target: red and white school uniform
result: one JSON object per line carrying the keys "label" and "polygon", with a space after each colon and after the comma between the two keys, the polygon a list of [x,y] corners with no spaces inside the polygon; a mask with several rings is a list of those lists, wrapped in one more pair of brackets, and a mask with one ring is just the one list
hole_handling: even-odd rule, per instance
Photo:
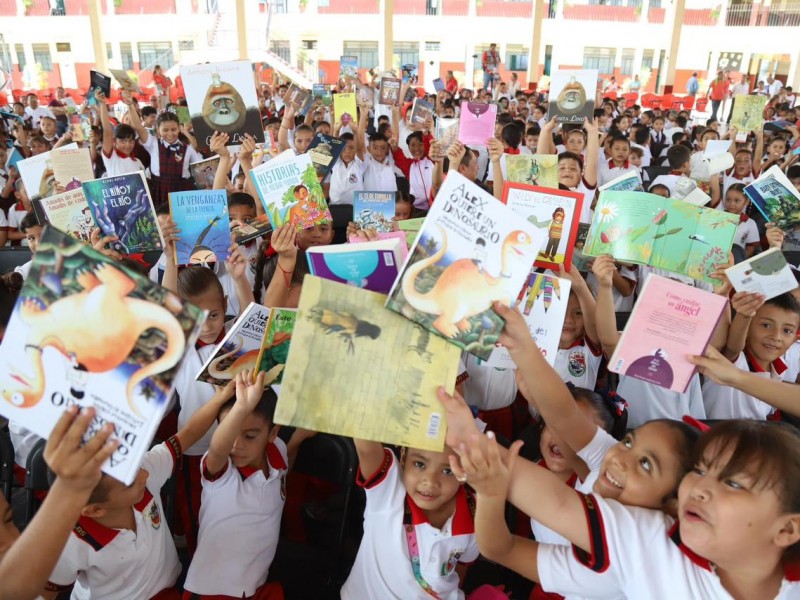
{"label": "red and white school uniform", "polygon": [[397,188],[396,173],[393,165],[390,160],[390,154],[383,162],[379,162],[370,155],[369,152],[365,152],[364,159],[362,160],[356,157],[355,161],[360,165],[364,190],[387,192],[396,192]]}
{"label": "red and white school uniform", "polygon": [[184,584],[185,591],[203,596],[214,595],[229,596],[234,598],[251,597],[266,581],[269,569],[276,552],[285,498],[285,482],[288,460],[286,445],[278,438],[265,449],[270,472],[267,476],[259,469],[234,467],[230,459],[220,473],[210,476],[205,469],[205,456],[200,467],[203,487],[198,544]]}
{"label": "red and white school uniform", "polygon": [[782,360],[787,367],[782,376],[783,381],[794,383],[797,382],[800,375],[800,339],[790,346],[790,347],[782,358]]}
{"label": "red and white school uniform", "polygon": [[149,472],[142,500],[132,507],[136,525],[136,531],[109,528],[88,517],[79,519],[51,576],[46,589],[53,591],[63,590],[75,583],[71,598],[75,600],[107,599],[122,600],[139,600],[153,598],[161,592],[174,586],[180,573],[181,567],[169,527],[165,520],[159,491],[172,474],[181,456],[180,444],[176,438],[172,438],[156,446],[145,454],[141,468]]}
{"label": "red and white school uniform", "polygon": [[[613,500],[606,500],[596,495],[582,496],[591,536],[592,552],[587,553],[579,549],[552,545],[540,545],[537,552],[537,566],[541,585],[547,591],[565,594],[587,595],[593,598],[611,598],[621,595],[631,599],[733,600],[731,596],[723,586],[712,564],[689,549],[681,542],[679,523],[661,511],[625,506]],[[800,577],[797,569],[789,568],[778,593],[773,600],[788,600],[800,597]]]}
{"label": "red and white school uniform", "polygon": [[103,164],[106,171],[104,177],[110,177],[132,173],[144,170],[144,166],[140,160],[134,156],[125,154],[112,147],[111,152],[107,155],[104,150],[101,153]]}
{"label": "red and white school uniform", "polygon": [[455,570],[457,563],[475,561],[479,555],[474,528],[472,502],[462,485],[456,493],[456,510],[440,530],[433,527],[422,512],[407,495],[398,462],[393,453],[385,448],[384,460],[378,471],[366,479],[359,470],[357,482],[366,490],[366,507],[364,517],[364,534],[353,568],[341,591],[342,600],[362,600],[367,599],[430,600],[432,595],[425,591],[415,575],[411,560],[412,554],[417,554],[421,578],[443,600],[457,600],[465,598],[459,587],[459,577]]}
{"label": "red and white school uniform", "polygon": [[588,339],[584,337],[579,339],[569,348],[558,350],[554,364],[554,368],[564,382],[570,382],[575,386],[593,390],[595,385],[602,359],[602,350],[598,347],[594,347]]}
{"label": "red and white school uniform", "polygon": [[735,175],[735,170],[733,167],[723,173],[722,184],[722,198],[724,199],[728,189],[732,185],[736,183],[747,185],[753,182],[756,178],[754,173],[751,168],[750,174],[740,178]]}
{"label": "red and white school uniform", "polygon": [[[762,401],[735,388],[718,384],[708,378],[703,385],[702,390],[708,419],[747,419],[764,420],[774,411],[773,407]],[[768,372],[763,370],[745,350],[737,358],[734,364],[739,369],[753,373],[761,377],[779,380],[786,369],[784,362],[780,359],[773,361]]]}
{"label": "red and white school uniform", "polygon": [[616,178],[629,173],[635,173],[640,180],[642,180],[637,167],[626,161],[621,166],[616,166],[612,158],[611,160],[603,160],[598,163],[597,170],[597,174],[598,186],[601,186],[611,181]]}
{"label": "red and white school uniform", "polygon": [[699,420],[707,419],[699,375],[695,373],[690,380],[686,392],[676,392],[666,388],[621,374],[617,391],[620,396],[625,399],[628,405],[628,420],[627,427],[631,429],[637,428],[651,420],[658,419],[668,419],[681,420],[683,416],[688,415]]}
{"label": "red and white school uniform", "polygon": [[[435,169],[434,163],[426,156],[419,160],[413,159],[408,159],[399,147],[391,153],[395,163],[401,170],[409,181],[410,194],[414,196],[414,207],[424,210],[428,210],[433,183],[433,173]],[[425,148],[427,153],[430,143],[426,137]]]}
{"label": "red and white school uniform", "polygon": [[737,226],[734,238],[733,243],[743,248],[747,248],[747,246],[760,244],[760,235],[755,221],[744,214],[740,214],[740,223]]}
{"label": "red and white school uniform", "polygon": [[168,202],[168,192],[188,191],[197,189],[190,174],[190,164],[204,159],[192,146],[184,143],[179,140],[170,145],[152,135],[148,135],[147,141],[141,144],[150,156],[150,188],[154,206],[158,208]]}
{"label": "red and white school uniform", "polygon": [[674,196],[678,180],[685,176],[684,174],[678,171],[672,171],[669,173],[664,175],[660,175],[655,178],[650,185],[651,188],[656,185],[665,185],[669,190],[671,198]]}
{"label": "red and white school uniform", "polygon": [[[7,227],[9,231],[19,232],[19,228],[24,218],[28,213],[21,201],[17,202],[8,209]],[[9,241],[9,245],[16,246],[21,246],[25,247],[29,246],[28,240],[24,238],[19,241]],[[0,226],[3,224],[0,221]]]}
{"label": "red and white school uniform", "polygon": [[330,200],[330,204],[334,205],[339,204],[354,204],[354,192],[364,190],[363,175],[363,168],[355,158],[346,166],[342,160],[337,161],[332,168],[330,175],[330,185],[329,190]]}
{"label": "red and white school uniform", "polygon": [[478,416],[487,425],[487,429],[500,434],[509,440],[515,439],[530,421],[527,400],[518,394],[514,370],[493,367],[477,357],[464,353],[462,359],[468,376],[463,383],[465,402],[479,409]]}

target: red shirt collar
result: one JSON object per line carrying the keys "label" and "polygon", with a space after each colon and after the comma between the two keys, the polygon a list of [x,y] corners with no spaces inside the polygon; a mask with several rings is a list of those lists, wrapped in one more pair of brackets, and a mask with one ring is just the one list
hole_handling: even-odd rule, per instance
{"label": "red shirt collar", "polygon": [[[473,517],[474,509],[470,507],[474,505],[474,499],[470,498],[464,486],[460,486],[455,496],[456,504],[455,510],[452,521],[452,535],[474,534],[474,519]],[[429,519],[422,510],[413,501],[409,495],[406,495],[407,506],[410,512],[411,520],[411,524],[415,526],[425,523],[429,523]]]}
{"label": "red shirt collar", "polygon": [[[746,350],[744,351],[748,366],[750,371],[754,373],[767,373],[757,362],[750,352]],[[782,375],[788,368],[784,361],[780,358],[776,358],[770,365],[777,375]]]}
{"label": "red shirt collar", "polygon": [[[81,516],[73,529],[73,533],[83,541],[92,546],[97,552],[111,543],[122,530],[108,527],[94,519],[86,516]],[[147,507],[153,499],[152,494],[146,487],[143,496],[141,500],[133,506],[134,510],[140,513]]]}
{"label": "red shirt collar", "polygon": [[749,219],[749,218],[746,214],[742,213],[741,215],[740,213],[740,218],[739,222],[741,223],[744,223],[748,221]]}
{"label": "red shirt collar", "polygon": [[505,150],[504,148],[504,153],[511,155],[518,155],[521,153],[519,148],[506,148]]}
{"label": "red shirt collar", "polygon": [[682,176],[685,174],[680,171],[674,170],[670,170],[669,174],[671,175]]}
{"label": "red shirt collar", "polygon": [[[267,462],[271,469],[284,470],[288,468],[284,459],[276,445],[271,443],[266,446],[265,453]],[[256,467],[244,466],[246,467],[236,467],[244,480],[260,470]]]}
{"label": "red shirt collar", "polygon": [[210,345],[216,345],[222,342],[227,332],[224,326],[218,337],[214,342],[208,343],[202,341],[202,340],[198,339],[195,345],[197,349]]}
{"label": "red shirt collar", "polygon": [[613,158],[608,161],[608,167],[609,169],[618,168],[628,169],[629,167],[629,161],[627,160],[619,167],[615,166]]}

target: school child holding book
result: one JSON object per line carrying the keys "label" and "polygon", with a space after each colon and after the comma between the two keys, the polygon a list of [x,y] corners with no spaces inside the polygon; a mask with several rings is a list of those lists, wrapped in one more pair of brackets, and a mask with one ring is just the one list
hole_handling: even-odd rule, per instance
{"label": "school child holding book", "polygon": [[678,180],[684,176],[688,177],[691,170],[691,151],[685,146],[681,144],[676,144],[671,146],[667,152],[667,158],[670,169],[670,173],[656,177],[653,181],[652,185],[664,185],[670,190],[670,196],[674,196]]}
{"label": "school child holding book", "polygon": [[390,147],[386,137],[378,133],[369,135],[368,143],[365,143],[368,112],[363,106],[359,112],[357,130],[355,134],[355,141],[356,159],[360,162],[362,173],[364,190],[387,192],[398,191],[396,176],[390,156]]}
{"label": "school child holding book", "polygon": [[339,204],[353,204],[354,192],[364,190],[362,170],[356,158],[356,145],[355,136],[351,133],[344,133],[339,137],[346,142],[340,154],[339,158],[334,165],[329,176],[329,203],[334,205]]}
{"label": "school child holding book", "polygon": [[[136,144],[136,132],[130,125],[120,124],[115,130],[111,124],[105,95],[101,90],[96,90],[95,95],[102,128],[102,157],[106,178],[140,171],[144,169],[140,160],[133,155]],[[128,110],[136,110],[130,105]]]}
{"label": "school child holding book", "polygon": [[408,180],[410,187],[410,192],[415,198],[414,204],[417,209],[427,210],[432,197],[434,164],[428,156],[432,137],[427,128],[424,136],[422,131],[414,131],[407,136],[406,140],[411,158],[409,159],[398,145],[395,137],[390,140],[394,162]]}
{"label": "school child holding book", "polygon": [[297,155],[305,154],[315,134],[311,126],[304,123],[295,127],[294,119],[296,110],[294,105],[288,105],[284,113],[281,123],[278,135],[278,142],[280,150],[283,151],[292,148]]}
{"label": "school child holding book", "polygon": [[8,208],[7,231],[7,238],[10,246],[28,246],[27,237],[25,233],[20,230],[20,226],[26,215],[34,213],[33,212],[29,194],[21,179],[17,182],[15,189],[15,195],[17,202]]}
{"label": "school child holding book", "polygon": [[[615,312],[629,312],[632,310],[635,298],[634,292],[637,288],[641,267],[633,264],[627,264],[615,263],[615,268],[612,274],[613,278],[612,283],[613,306]],[[594,273],[590,271],[586,277],[586,282],[593,295],[597,297],[599,289],[598,280]]]}
{"label": "school child holding book", "polygon": [[[593,212],[592,207],[597,186],[597,165],[599,153],[599,135],[596,121],[591,122],[587,119],[583,124],[587,132],[587,144],[585,161],[581,155],[566,151],[558,154],[558,166],[559,184],[572,191],[576,191],[583,194],[584,200],[579,221],[583,223],[591,223]],[[552,121],[543,130],[540,139],[540,145],[548,139],[552,132],[547,130]]]}
{"label": "school child holding book", "polygon": [[526,129],[525,136],[525,145],[532,154],[536,154],[538,146],[541,129],[537,124],[533,124]]}
{"label": "school child holding book", "polygon": [[[733,183],[727,189],[722,207],[725,212],[739,216],[740,220],[737,226],[733,242],[743,250],[747,258],[752,257],[760,247],[760,235],[756,221],[752,219],[746,214],[750,201],[744,191],[745,185],[740,183]],[[719,176],[714,174],[711,178],[711,186],[712,204],[715,198],[719,198]]]}

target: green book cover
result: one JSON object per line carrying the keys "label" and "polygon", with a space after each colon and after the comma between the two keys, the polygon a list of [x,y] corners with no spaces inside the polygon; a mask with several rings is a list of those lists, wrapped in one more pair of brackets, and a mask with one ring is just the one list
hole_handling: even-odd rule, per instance
{"label": "green book cover", "polygon": [[271,308],[270,313],[257,362],[257,370],[267,372],[267,379],[274,384],[280,384],[283,376],[282,372],[287,360],[291,339],[297,315],[297,310],[286,308]]}

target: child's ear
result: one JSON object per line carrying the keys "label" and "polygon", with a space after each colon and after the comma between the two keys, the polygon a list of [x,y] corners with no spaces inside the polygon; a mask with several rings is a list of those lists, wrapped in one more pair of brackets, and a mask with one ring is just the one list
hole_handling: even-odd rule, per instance
{"label": "child's ear", "polygon": [[406,449],[407,448],[403,447],[400,450],[400,464],[405,467],[406,453]]}
{"label": "child's ear", "polygon": [[88,504],[83,508],[81,512],[82,516],[84,516],[95,519],[103,517],[107,512],[105,506],[101,503],[91,503],[93,504]]}
{"label": "child's ear", "polygon": [[774,539],[774,543],[778,546],[784,548],[790,547],[800,541],[800,514],[794,514],[783,517],[784,521],[781,528]]}
{"label": "child's ear", "polygon": [[665,500],[662,506],[662,511],[672,517],[677,519],[678,511],[678,498],[673,496]]}
{"label": "child's ear", "polygon": [[279,425],[275,425],[273,424],[268,437],[268,442],[270,443],[274,442],[280,430],[281,426]]}

